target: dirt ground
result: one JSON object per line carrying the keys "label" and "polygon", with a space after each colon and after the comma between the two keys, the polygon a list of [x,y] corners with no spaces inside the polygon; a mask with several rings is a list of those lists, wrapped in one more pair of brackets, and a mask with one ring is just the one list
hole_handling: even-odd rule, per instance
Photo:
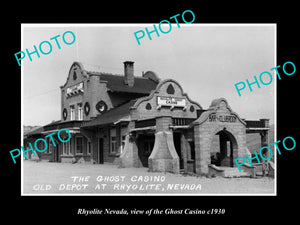
{"label": "dirt ground", "polygon": [[42,194],[49,195],[107,195],[168,195],[172,194],[185,195],[275,195],[274,190],[274,179],[269,177],[253,178],[210,178],[167,173],[158,173],[148,172],[146,168],[118,168],[118,166],[110,164],[95,165],[87,164],[52,163],[43,161],[39,162],[25,160],[23,163],[23,194],[38,195]]}

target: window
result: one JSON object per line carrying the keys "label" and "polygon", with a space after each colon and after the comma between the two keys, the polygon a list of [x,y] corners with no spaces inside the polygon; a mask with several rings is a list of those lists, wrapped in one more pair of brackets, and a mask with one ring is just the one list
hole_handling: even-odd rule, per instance
{"label": "window", "polygon": [[83,154],[83,138],[81,137],[76,137],[76,154]]}
{"label": "window", "polygon": [[124,150],[126,140],[127,130],[128,132],[127,126],[121,126],[121,145],[120,152],[121,154]]}
{"label": "window", "polygon": [[63,155],[70,155],[70,141],[66,142],[63,142]]}
{"label": "window", "polygon": [[126,136],[124,135],[123,134],[122,139],[121,146],[122,144],[121,148],[121,152],[119,153],[122,153],[124,149],[125,145]]}
{"label": "window", "polygon": [[111,144],[110,153],[111,153],[115,154],[116,152],[116,138],[117,137],[113,136],[111,138]]}
{"label": "window", "polygon": [[70,120],[75,120],[75,107],[76,106],[72,105],[70,107]]}
{"label": "window", "polygon": [[83,110],[82,103],[78,103],[78,120],[83,120]]}
{"label": "window", "polygon": [[111,128],[110,131],[110,153],[113,154],[117,153],[117,148],[116,144],[117,146],[116,134],[116,130],[115,128]]}
{"label": "window", "polygon": [[91,153],[91,142],[89,141],[87,141],[87,154],[90,155]]}

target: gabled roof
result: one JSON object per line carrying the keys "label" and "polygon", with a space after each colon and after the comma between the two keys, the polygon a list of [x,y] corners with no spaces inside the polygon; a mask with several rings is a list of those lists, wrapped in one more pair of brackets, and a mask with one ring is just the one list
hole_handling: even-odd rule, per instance
{"label": "gabled roof", "polygon": [[79,62],[73,62],[70,68],[69,73],[67,80],[65,84],[60,87],[62,88],[67,85],[71,70],[75,65],[79,67],[84,77],[88,77],[90,75],[95,76],[99,76],[101,81],[106,81],[108,90],[112,92],[128,93],[139,94],[144,94],[142,95],[150,94],[151,90],[155,89],[158,83],[159,83],[159,79],[155,73],[148,70],[142,77],[134,76],[134,85],[131,87],[124,83],[124,75],[108,73],[101,71],[101,66],[91,65]]}
{"label": "gabled roof", "polygon": [[[150,71],[146,72],[145,76],[141,77],[137,76],[134,76],[134,85],[131,87],[125,84],[124,81],[124,75],[107,73],[100,71],[101,67],[87,64],[83,63],[75,62],[74,63],[78,64],[85,75],[93,75],[98,76],[100,77],[100,81],[106,81],[107,83],[107,87],[109,91],[116,92],[144,94],[150,94],[151,91],[156,88],[156,87],[159,82],[157,75]],[[152,78],[155,77],[156,79]]]}
{"label": "gabled roof", "polygon": [[[197,119],[193,122],[192,122],[190,126],[193,126],[197,124],[199,125],[206,121],[212,113],[220,112],[224,111],[229,113],[235,115],[242,124],[246,125],[246,122],[239,117],[237,113],[233,112],[225,98],[219,98],[213,100],[208,110],[206,110],[202,112],[201,113],[198,119]],[[226,105],[221,105],[222,102],[226,103],[224,104]]]}
{"label": "gabled roof", "polygon": [[124,118],[129,119],[131,105],[132,107],[136,101],[136,99],[134,100],[130,100],[130,101],[119,106],[111,109],[100,115],[99,115],[94,119],[82,125],[81,127],[85,128],[90,127],[103,125],[110,124],[114,123]]}

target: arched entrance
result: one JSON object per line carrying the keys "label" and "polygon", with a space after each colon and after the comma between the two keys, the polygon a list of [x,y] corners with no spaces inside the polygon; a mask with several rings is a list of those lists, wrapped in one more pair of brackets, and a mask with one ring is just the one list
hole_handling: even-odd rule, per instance
{"label": "arched entrance", "polygon": [[233,134],[225,129],[224,129],[215,133],[215,134],[212,141],[210,153],[211,164],[218,166],[230,167],[234,167],[234,156],[237,151],[238,151],[238,147],[236,139]]}

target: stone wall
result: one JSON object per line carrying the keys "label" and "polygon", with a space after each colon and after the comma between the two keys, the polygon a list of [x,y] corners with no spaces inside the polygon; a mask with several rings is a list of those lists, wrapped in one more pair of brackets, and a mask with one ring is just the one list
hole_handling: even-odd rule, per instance
{"label": "stone wall", "polygon": [[[194,130],[195,151],[196,165],[196,173],[202,175],[208,175],[209,171],[208,165],[212,162],[210,156],[213,151],[214,141],[214,136],[220,131],[227,136],[231,143],[233,149],[232,160],[238,157],[244,156],[247,154],[246,139],[246,129],[245,122],[239,118],[239,116],[231,110],[226,100],[222,98],[223,99],[214,100],[209,109],[200,116],[197,120],[193,122]],[[234,167],[236,165],[231,162]]]}
{"label": "stone wall", "polygon": [[166,172],[179,173],[179,158],[175,149],[173,138],[173,133],[169,127],[172,123],[172,117],[160,117],[156,119],[156,124],[155,143],[151,154],[148,160],[149,167],[149,171],[154,172]]}

